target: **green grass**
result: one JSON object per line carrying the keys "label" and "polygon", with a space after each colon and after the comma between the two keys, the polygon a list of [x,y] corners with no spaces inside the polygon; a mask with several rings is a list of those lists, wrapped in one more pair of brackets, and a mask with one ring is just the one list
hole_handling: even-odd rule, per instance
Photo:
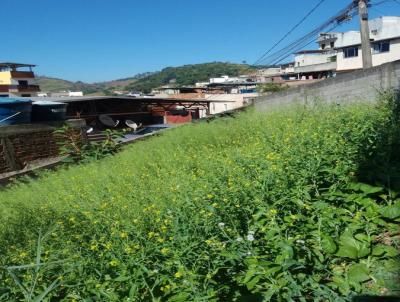
{"label": "green grass", "polygon": [[[18,301],[46,293],[45,289],[53,284],[43,301],[162,301],[346,301],[359,294],[396,295],[399,267],[398,256],[400,211],[398,167],[399,123],[392,96],[388,94],[384,105],[317,106],[299,107],[266,113],[246,112],[234,118],[224,118],[208,123],[191,124],[168,131],[157,137],[130,146],[117,155],[101,161],[46,173],[38,179],[15,185],[0,193],[0,265],[9,268],[0,270],[0,301]],[[33,263],[32,267],[10,267]]]}

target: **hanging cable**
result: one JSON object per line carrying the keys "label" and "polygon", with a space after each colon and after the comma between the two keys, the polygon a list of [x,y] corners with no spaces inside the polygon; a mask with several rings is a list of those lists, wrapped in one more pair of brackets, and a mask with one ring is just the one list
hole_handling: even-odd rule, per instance
{"label": "hanging cable", "polygon": [[270,65],[278,59],[284,57],[293,53],[293,50],[298,48],[304,47],[305,45],[310,43],[310,40],[314,40],[317,35],[323,30],[333,24],[338,25],[348,20],[354,14],[354,10],[357,6],[356,2],[352,2],[351,4],[346,7],[330,18],[325,22],[307,34],[284,48],[266,57],[261,60],[259,60],[257,64],[262,65]]}
{"label": "hanging cable", "polygon": [[320,0],[315,7],[312,8],[299,22],[295,25],[279,40],[267,51],[252,65],[257,65],[259,61],[260,61],[274,49],[286,38],[303,23],[312,13],[318,9],[318,7],[322,5],[326,0]]}

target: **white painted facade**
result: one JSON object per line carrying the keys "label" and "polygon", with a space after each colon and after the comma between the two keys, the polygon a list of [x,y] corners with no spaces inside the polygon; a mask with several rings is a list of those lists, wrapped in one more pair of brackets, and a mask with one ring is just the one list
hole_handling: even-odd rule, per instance
{"label": "white painted facade", "polygon": [[277,75],[281,73],[281,68],[279,67],[272,67],[270,68],[266,68],[257,70],[257,76],[270,76]]}
{"label": "white painted facade", "polygon": [[221,113],[227,111],[236,109],[242,107],[246,105],[250,102],[252,98],[255,98],[260,95],[257,93],[249,93],[245,94],[206,94],[205,97],[206,100],[210,101],[210,105],[209,112],[211,115]]}
{"label": "white painted facade", "polygon": [[322,64],[326,63],[331,62],[330,58],[334,57],[336,55],[335,51],[329,50],[331,51],[305,53],[307,52],[302,53],[302,52],[296,54],[295,59],[295,68],[300,67],[319,64]]}
{"label": "white painted facade", "polygon": [[[392,16],[376,18],[369,21],[371,43],[372,49],[371,48],[373,66],[376,66],[393,61],[400,60],[400,17]],[[337,53],[337,71],[342,71],[360,69],[363,67],[362,59],[361,38],[359,31],[348,31],[350,32],[336,33],[329,33],[321,34],[318,42],[321,50],[324,46],[330,48],[332,42]]]}
{"label": "white painted facade", "polygon": [[230,77],[226,75],[221,77],[215,78],[210,78],[209,82],[212,84],[219,83],[217,84],[223,83],[234,82],[238,82],[241,80],[237,77]]}
{"label": "white painted facade", "polygon": [[68,94],[68,96],[73,97],[78,97],[83,96],[83,92],[81,91],[69,91]]}

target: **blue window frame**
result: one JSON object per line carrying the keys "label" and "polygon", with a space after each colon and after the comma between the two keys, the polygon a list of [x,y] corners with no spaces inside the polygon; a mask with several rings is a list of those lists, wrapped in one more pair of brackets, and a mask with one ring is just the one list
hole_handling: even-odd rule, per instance
{"label": "blue window frame", "polygon": [[347,47],[349,48],[344,48],[343,52],[344,54],[344,58],[358,57],[358,47]]}
{"label": "blue window frame", "polygon": [[380,53],[389,52],[390,50],[390,41],[380,41],[382,42],[377,42],[373,44],[373,47],[374,53]]}

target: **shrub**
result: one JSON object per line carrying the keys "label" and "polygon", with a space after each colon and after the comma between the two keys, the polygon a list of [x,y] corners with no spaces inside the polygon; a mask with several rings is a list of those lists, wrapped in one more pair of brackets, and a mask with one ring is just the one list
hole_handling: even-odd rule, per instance
{"label": "shrub", "polygon": [[122,147],[118,140],[122,137],[122,132],[114,130],[107,129],[102,133],[105,135],[105,139],[101,141],[92,142],[85,140],[82,130],[78,130],[67,126],[63,126],[55,131],[54,133],[58,141],[61,156],[65,156],[64,162],[74,162],[72,163],[85,162],[101,159],[108,156],[113,155],[119,151]]}

